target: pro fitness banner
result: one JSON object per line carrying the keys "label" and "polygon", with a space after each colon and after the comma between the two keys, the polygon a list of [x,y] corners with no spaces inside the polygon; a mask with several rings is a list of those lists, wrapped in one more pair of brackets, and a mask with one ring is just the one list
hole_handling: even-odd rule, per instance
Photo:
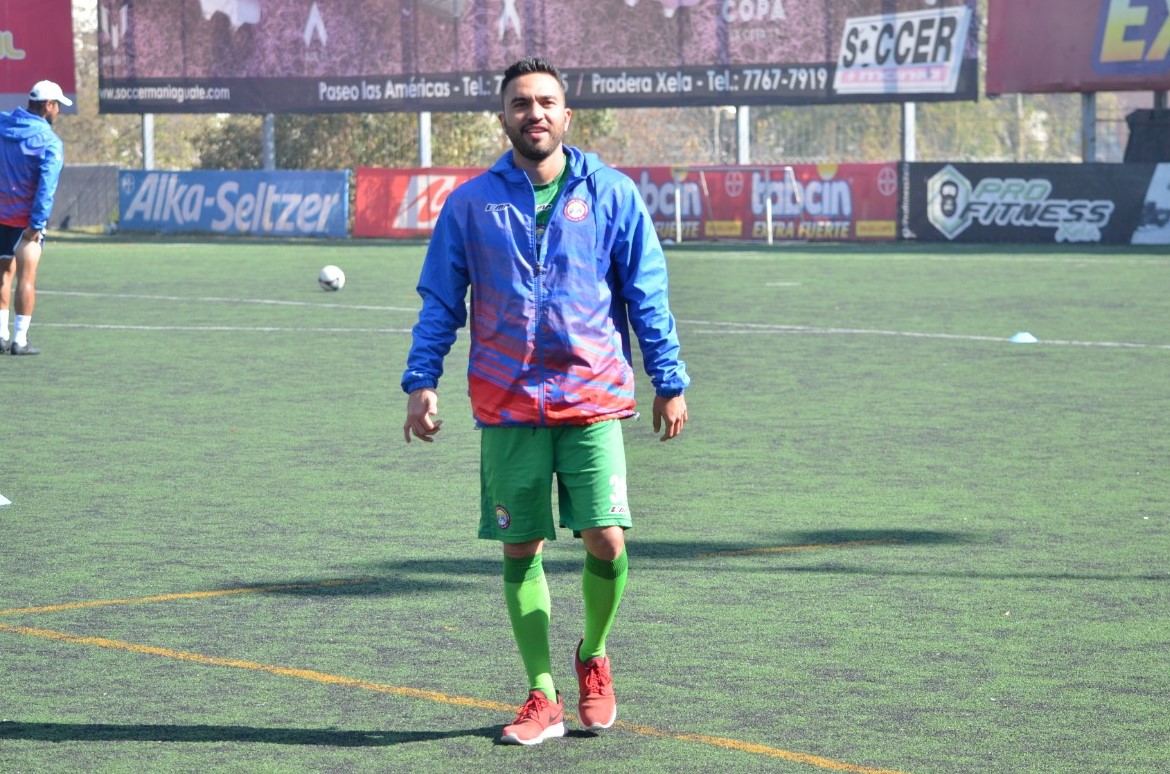
{"label": "pro fitness banner", "polygon": [[1170,164],[964,164],[917,163],[905,165],[902,238],[941,242],[1090,243],[1113,244],[1170,244]]}
{"label": "pro fitness banner", "polygon": [[[772,240],[822,241],[894,240],[897,228],[898,186],[897,165],[892,164],[795,165],[789,175],[784,167],[700,168],[628,167],[621,170],[633,179],[663,240],[675,240],[681,234],[683,241],[721,239],[767,241],[769,200],[772,208]],[[432,232],[443,203],[454,188],[483,170],[460,168],[403,169],[357,169],[354,237],[426,237]]]}
{"label": "pro fitness banner", "polygon": [[585,108],[655,106],[836,103],[976,99],[979,23],[976,0],[494,0],[98,0],[100,111],[118,113],[163,112],[190,113],[225,112],[278,113],[499,110],[499,79],[506,66],[525,55],[546,55],[567,73],[570,106]]}

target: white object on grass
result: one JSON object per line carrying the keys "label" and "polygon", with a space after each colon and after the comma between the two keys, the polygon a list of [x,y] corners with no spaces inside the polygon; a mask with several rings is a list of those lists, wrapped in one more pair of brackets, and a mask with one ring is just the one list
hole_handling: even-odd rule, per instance
{"label": "white object on grass", "polygon": [[318,281],[321,288],[327,291],[336,291],[341,289],[345,283],[345,274],[340,268],[334,265],[327,265],[320,270],[318,277]]}
{"label": "white object on grass", "polygon": [[1009,340],[1012,343],[1037,343],[1038,339],[1032,334],[1028,332],[1018,332],[1012,336]]}

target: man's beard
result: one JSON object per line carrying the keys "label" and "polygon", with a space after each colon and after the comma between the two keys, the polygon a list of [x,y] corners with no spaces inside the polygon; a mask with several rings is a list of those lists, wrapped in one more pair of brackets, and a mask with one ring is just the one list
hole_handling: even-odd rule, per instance
{"label": "man's beard", "polygon": [[558,150],[564,132],[559,132],[553,127],[549,127],[548,132],[541,140],[542,145],[538,147],[534,145],[533,140],[523,132],[524,127],[516,128],[507,127],[506,133],[515,151],[528,160],[539,162],[545,160]]}

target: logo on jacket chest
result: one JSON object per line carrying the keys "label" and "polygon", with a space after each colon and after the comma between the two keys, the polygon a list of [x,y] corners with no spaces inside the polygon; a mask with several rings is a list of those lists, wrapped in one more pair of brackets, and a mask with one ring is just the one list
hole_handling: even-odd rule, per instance
{"label": "logo on jacket chest", "polygon": [[584,200],[577,198],[571,198],[565,203],[563,212],[565,217],[570,221],[575,222],[583,221],[589,214],[589,209],[588,205]]}

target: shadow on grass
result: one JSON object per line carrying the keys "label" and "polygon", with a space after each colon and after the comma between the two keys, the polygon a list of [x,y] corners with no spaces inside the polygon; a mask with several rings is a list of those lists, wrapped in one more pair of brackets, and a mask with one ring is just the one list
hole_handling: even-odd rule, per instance
{"label": "shadow on grass", "polygon": [[129,725],[71,723],[25,723],[0,720],[0,740],[42,741],[59,743],[68,741],[220,743],[227,742],[322,746],[329,747],[377,747],[462,737],[496,738],[500,731],[499,725],[444,731],[357,731],[329,729],[268,728],[243,726],[148,724]]}
{"label": "shadow on grass", "polygon": [[[474,585],[475,581],[449,580],[464,578],[496,578],[502,575],[502,559],[467,558],[415,559],[367,564],[351,579],[295,579],[255,581],[222,587],[221,591],[256,589],[264,593],[309,596],[399,596],[456,590]],[[649,562],[704,559],[721,555],[776,553],[787,551],[813,551],[852,548],[886,549],[909,546],[970,544],[980,540],[969,534],[920,530],[826,530],[784,533],[774,542],[631,541],[627,548],[632,559]],[[571,548],[572,555],[561,558],[545,557],[543,564],[546,573],[553,575],[576,575],[582,572],[583,548],[578,545]],[[431,580],[425,576],[440,576],[447,580]]]}
{"label": "shadow on grass", "polygon": [[[632,559],[653,570],[655,562],[705,562],[716,559],[773,557],[778,560],[764,566],[745,568],[744,572],[757,572],[957,578],[996,580],[1016,579],[1114,581],[1170,581],[1170,574],[1131,574],[1044,572],[985,572],[927,567],[919,570],[842,564],[841,551],[895,551],[909,547],[977,545],[990,539],[972,533],[903,529],[866,530],[836,529],[780,533],[774,542],[631,541],[627,548]],[[496,578],[502,574],[502,559],[454,558],[380,562],[364,566],[361,574],[368,577],[331,585],[329,580],[295,580],[251,583],[234,588],[265,587],[265,593],[313,596],[389,596],[440,591],[472,585],[476,582],[425,581],[421,576],[435,575],[450,578]],[[582,572],[583,550],[578,546],[565,558],[544,557],[544,569],[548,575],[578,575]],[[814,566],[783,564],[780,556],[822,556],[829,560]]]}
{"label": "shadow on grass", "polygon": [[1064,572],[987,572],[956,570],[952,571],[933,569],[916,570],[878,569],[854,566],[845,566],[833,563],[815,567],[768,568],[770,572],[782,572],[796,574],[857,575],[869,575],[878,577],[941,578],[980,580],[996,580],[1091,581],[1106,582],[1123,581],[1130,582],[1135,581],[1170,582],[1170,573],[1156,574],[1151,573],[1141,574],[1078,573]]}
{"label": "shadow on grass", "polygon": [[959,545],[980,542],[979,538],[967,533],[899,529],[871,530],[848,529],[790,532],[779,534],[774,542],[675,542],[669,541],[631,542],[628,549],[631,557],[651,559],[702,559],[720,555],[778,553],[802,551],[831,550],[839,548],[876,547]]}

